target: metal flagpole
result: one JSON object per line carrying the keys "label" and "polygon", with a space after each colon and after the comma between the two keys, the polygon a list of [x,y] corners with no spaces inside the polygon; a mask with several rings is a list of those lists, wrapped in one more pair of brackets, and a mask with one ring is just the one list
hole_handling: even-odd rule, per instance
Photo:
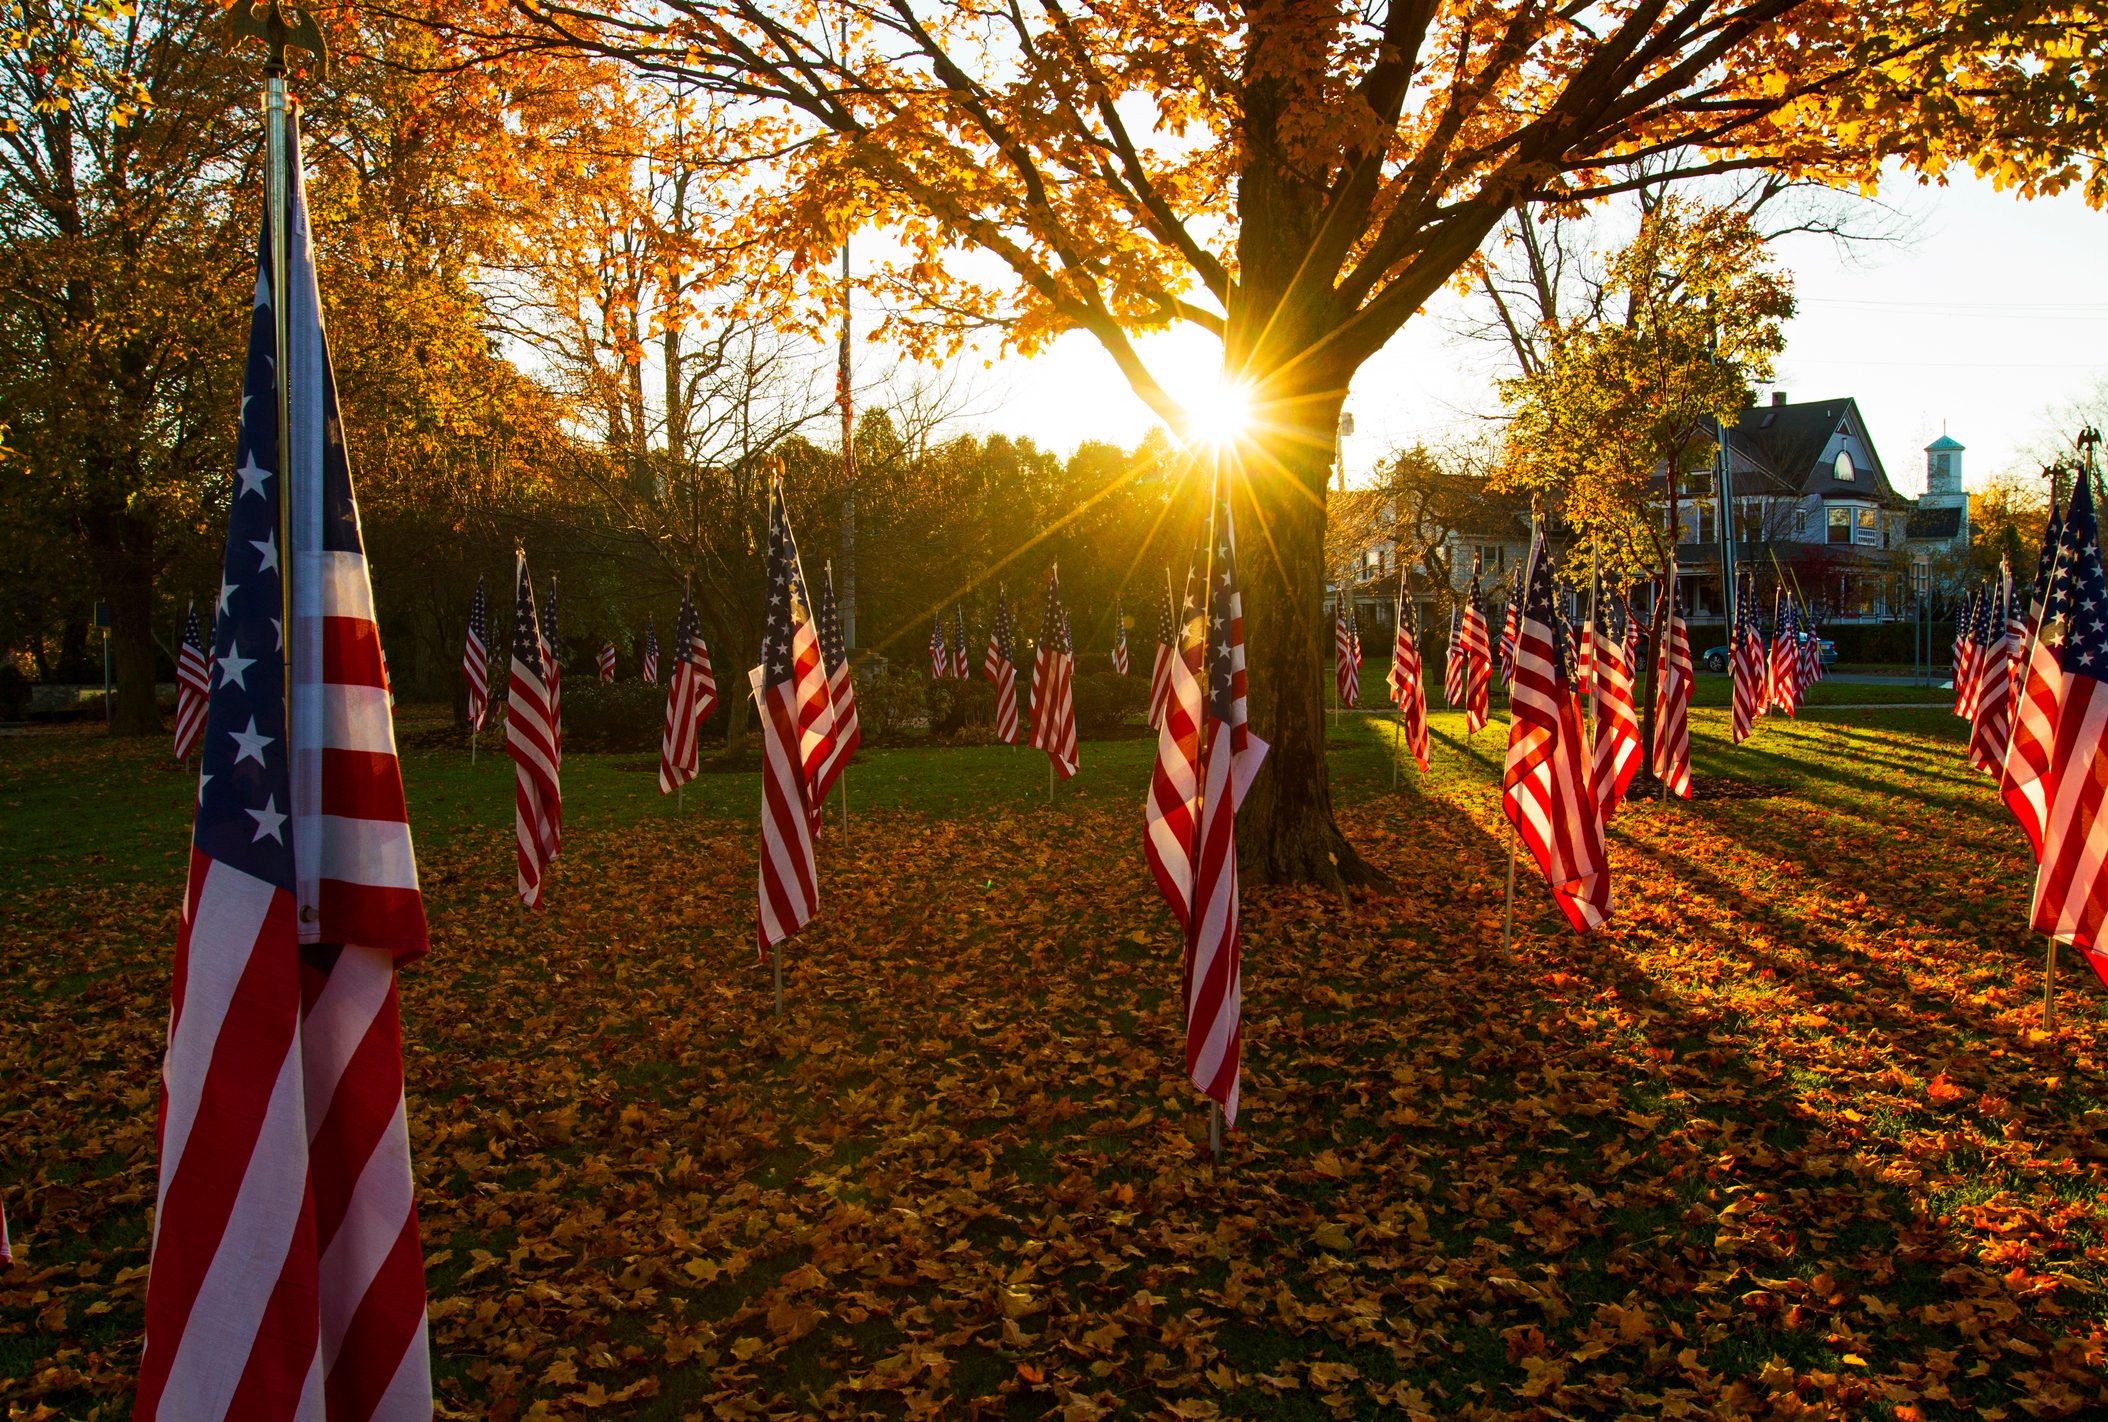
{"label": "metal flagpole", "polygon": [[772,946],[771,950],[774,990],[774,1008],[776,1016],[781,1017],[783,1013],[783,982],[781,951],[780,943]]}
{"label": "metal flagpole", "polygon": [[472,767],[476,764],[477,756],[477,746],[480,727],[472,727],[471,740],[471,761]]}
{"label": "metal flagpole", "polygon": [[1514,822],[1510,817],[1510,830],[1508,838],[1506,889],[1503,924],[1502,955],[1504,960],[1512,961],[1512,931],[1516,854],[1516,832]]}
{"label": "metal flagpole", "polygon": [[839,780],[841,789],[840,806],[840,816],[844,848],[848,848],[850,831],[849,785],[847,771],[849,767],[845,765],[840,773]]}
{"label": "metal flagpole", "polygon": [[1222,1112],[1220,1104],[1210,1097],[1209,1104],[1209,1144],[1212,1158],[1216,1163],[1220,1162],[1222,1153],[1221,1142]]}
{"label": "metal flagpole", "polygon": [[2058,939],[2051,933],[2048,940],[2043,1007],[2043,1028],[2046,1033],[2054,1029],[2054,1006]]}
{"label": "metal flagpole", "polygon": [[[1213,562],[1216,546],[1214,519],[1222,500],[1220,446],[1210,446],[1210,457],[1212,463],[1203,596],[1200,608],[1203,631],[1210,625],[1210,610],[1215,593]],[[1196,747],[1202,757],[1196,790],[1195,823],[1199,823],[1200,809],[1199,798],[1206,794],[1207,719],[1208,715],[1207,652],[1203,646],[1203,699]],[[1219,1164],[1221,1157],[1221,1103],[1209,1097],[1209,1140],[1212,1160]],[[1190,1029],[1192,928],[1188,928],[1187,963],[1183,986],[1187,999],[1181,1003],[1181,1014]],[[1198,844],[1195,848],[1197,872]]]}

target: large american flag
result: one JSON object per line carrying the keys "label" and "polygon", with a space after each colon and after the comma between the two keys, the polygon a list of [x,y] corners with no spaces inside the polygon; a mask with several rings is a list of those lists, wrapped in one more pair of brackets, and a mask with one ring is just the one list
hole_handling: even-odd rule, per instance
{"label": "large american flag", "polygon": [[641,659],[641,679],[648,684],[658,683],[659,659],[659,648],[654,626],[648,620]]}
{"label": "large american flag", "polygon": [[1658,651],[1655,735],[1649,767],[1672,794],[1690,798],[1690,753],[1689,712],[1694,670],[1680,596],[1677,566],[1672,560],[1667,571],[1665,596],[1669,599],[1661,645]]}
{"label": "large american flag", "polygon": [[1765,695],[1767,656],[1756,623],[1754,589],[1747,589],[1736,600],[1736,616],[1730,639],[1731,703],[1731,737],[1734,744],[1742,744],[1753,734],[1757,720],[1764,712],[1767,702]]}
{"label": "large american flag", "polygon": [[1627,656],[1628,644],[1623,629],[1613,627],[1611,607],[1598,576],[1594,590],[1590,623],[1584,645],[1593,647],[1587,694],[1591,702],[1592,748],[1592,778],[1602,820],[1612,819],[1639,766],[1643,740],[1635,698],[1636,669]]}
{"label": "large american flag", "polygon": [[818,805],[812,794],[818,771],[832,749],[832,705],[821,648],[805,596],[803,579],[780,478],[770,486],[770,521],[766,568],[768,598],[756,693],[763,743],[763,760],[756,952],[765,960],[769,949],[803,928],[816,909],[818,892],[812,833]]}
{"label": "large american flag", "polygon": [[1444,697],[1446,705],[1453,710],[1463,706],[1466,692],[1466,654],[1461,635],[1460,609],[1453,608],[1445,661]]}
{"label": "large american flag", "polygon": [[1036,647],[1032,681],[1031,744],[1047,753],[1057,774],[1064,779],[1073,776],[1078,767],[1078,744],[1073,699],[1073,646],[1060,594],[1058,569],[1050,569],[1046,602]]}
{"label": "large american flag", "polygon": [[2061,545],[2071,574],[2058,580],[2054,601],[2044,616],[2055,621],[2054,652],[2058,667],[2056,730],[2044,786],[2047,816],[2033,903],[2032,925],[2060,942],[2076,946],[2104,983],[2108,983],[2108,956],[2101,949],[2102,923],[2108,912],[2108,820],[2102,816],[2108,798],[2108,668],[2108,580],[2104,577],[2090,476],[2080,472],[2066,513]]}
{"label": "large american flag", "polygon": [[[813,789],[814,804],[822,803],[860,745],[860,719],[857,711],[852,673],[829,564],[824,571],[816,609],[818,636],[828,684],[832,719],[832,734],[828,751],[820,765]],[[963,671],[965,664],[963,645],[958,660]]]}
{"label": "large american flag", "polygon": [[467,688],[467,719],[472,731],[479,731],[485,722],[488,703],[488,649],[489,643],[488,618],[484,580],[479,577],[470,610],[463,656],[462,668]]}
{"label": "large american flag", "polygon": [[1429,769],[1429,734],[1421,652],[1418,643],[1417,609],[1409,597],[1405,578],[1401,575],[1396,614],[1397,633],[1392,664],[1386,680],[1398,710],[1406,744],[1419,769],[1424,772]]}
{"label": "large american flag", "polygon": [[[134,1416],[176,1422],[261,1417],[400,1422],[433,1416],[423,1276],[403,1093],[395,970],[426,951],[427,937],[353,487],[324,334],[294,134],[287,290],[274,293],[262,253],[250,331],[193,842],[176,952],[159,1115],[160,1176]],[[277,352],[273,301],[284,304],[287,349]],[[281,449],[279,378],[290,415]]]}
{"label": "large american flag", "polygon": [[1129,674],[1130,666],[1124,615],[1124,602],[1116,600],[1116,636],[1112,654],[1112,664],[1117,675],[1125,676]]}
{"label": "large american flag", "polygon": [[1995,775],[2000,773],[2009,747],[2012,661],[2008,609],[2012,593],[2010,569],[2002,563],[1979,635],[1980,682],[1968,749],[1972,766]]}
{"label": "large american flag", "polygon": [[1200,799],[1194,831],[1193,903],[1186,953],[1186,1066],[1191,1082],[1221,1107],[1225,1122],[1234,1127],[1239,1105],[1241,1048],[1241,940],[1235,816],[1268,748],[1249,730],[1243,618],[1227,480],[1217,479],[1205,612],[1205,720],[1201,732]]}
{"label": "large american flag", "polygon": [[934,613],[929,648],[932,678],[941,680],[950,677],[950,658],[941,623],[941,611]]}
{"label": "large american flag", "polygon": [[1016,673],[1011,622],[1004,593],[999,588],[998,601],[987,651],[984,658],[983,671],[995,686],[995,732],[1002,743],[1015,745],[1017,739],[1019,720],[1016,693]]}
{"label": "large american flag", "polygon": [[1201,614],[1188,597],[1164,671],[1167,690],[1159,733],[1159,745],[1145,805],[1145,855],[1153,876],[1182,931],[1190,929],[1194,874],[1195,832],[1198,821],[1204,692],[1200,678],[1207,635]]}
{"label": "large american flag", "polygon": [[196,750],[203,733],[210,689],[210,668],[205,651],[194,602],[189,608],[176,662],[177,697],[173,747],[175,759],[184,761]]}
{"label": "large american flag", "polygon": [[955,604],[955,630],[953,639],[950,671],[953,677],[962,680],[971,680],[966,622],[964,618],[963,603]]}
{"label": "large american flag", "polygon": [[1480,569],[1476,557],[1462,618],[1462,638],[1464,650],[1466,734],[1473,734],[1488,723],[1492,671],[1488,624],[1483,607],[1479,581]]}
{"label": "large american flag", "polygon": [[1160,604],[1160,619],[1149,695],[1147,723],[1151,728],[1161,730],[1166,698],[1170,690],[1171,661],[1174,655],[1175,636],[1168,583]]}
{"label": "large american flag", "polygon": [[1570,678],[1542,526],[1536,528],[1516,607],[1519,603],[1511,696],[1510,734],[1503,774],[1503,808],[1543,873],[1556,903],[1576,930],[1588,931],[1604,922],[1611,910],[1609,866],[1604,841],[1603,813],[1593,781],[1592,760],[1585,738],[1580,703]]}
{"label": "large american flag", "polygon": [[555,829],[561,797],[556,730],[545,663],[546,647],[540,630],[524,551],[516,555],[514,634],[508,686],[506,737],[507,751],[516,764],[516,889],[529,908],[541,907],[547,866],[555,856]]}
{"label": "large american flag", "polygon": [[1999,792],[2023,830],[2034,853],[2040,856],[2046,813],[2044,781],[2055,736],[2062,676],[2050,630],[2051,619],[2067,612],[2071,562],[2064,538],[2064,510],[2053,506],[2045,530],[2022,639],[2023,657],[2015,690],[2010,741],[2001,776]]}
{"label": "large american flag", "polygon": [[702,691],[692,651],[699,638],[699,621],[690,586],[685,585],[674,626],[673,661],[668,683],[668,695],[663,723],[658,786],[662,795],[671,793],[693,780],[699,771],[699,728],[702,717],[697,713]]}
{"label": "large american flag", "polygon": [[607,640],[598,654],[598,668],[601,683],[611,685],[616,681],[617,659],[617,650],[613,640]]}
{"label": "large american flag", "polygon": [[1335,598],[1335,660],[1336,690],[1340,707],[1353,708],[1358,700],[1359,673],[1355,634],[1350,626],[1349,603],[1346,594],[1342,593]]}

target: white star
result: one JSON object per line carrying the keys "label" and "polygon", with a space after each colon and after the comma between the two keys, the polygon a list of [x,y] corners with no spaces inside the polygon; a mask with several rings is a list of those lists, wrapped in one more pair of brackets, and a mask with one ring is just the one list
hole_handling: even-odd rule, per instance
{"label": "white star", "polygon": [[198,791],[198,802],[202,804],[206,784],[213,776],[201,770],[199,778]]}
{"label": "white star", "polygon": [[283,651],[284,647],[283,636],[282,620],[278,618],[270,618],[270,622],[274,630],[274,650]]}
{"label": "white star", "polygon": [[251,716],[247,732],[237,731],[228,733],[237,741],[239,747],[234,763],[238,765],[243,759],[254,759],[260,766],[264,765],[263,749],[272,743],[274,738],[257,733],[255,717]]}
{"label": "white star", "polygon": [[227,612],[229,599],[239,585],[223,580],[217,602],[217,613],[222,614]]}
{"label": "white star", "polygon": [[261,558],[260,572],[276,571],[279,567],[279,559],[275,539],[275,533],[271,533],[265,540],[248,540],[251,546],[259,551]]}
{"label": "white star", "polygon": [[283,845],[281,828],[288,816],[275,810],[275,797],[267,796],[266,806],[261,810],[248,809],[244,811],[256,821],[257,826],[252,842],[260,842],[266,835]]}
{"label": "white star", "polygon": [[272,476],[273,471],[264,468],[256,463],[252,451],[243,466],[236,471],[242,487],[237,497],[253,493],[259,496],[264,496],[264,481]]}
{"label": "white star", "polygon": [[238,656],[236,648],[230,645],[229,650],[217,658],[217,663],[221,671],[223,686],[230,684],[246,689],[243,679],[247,667],[255,663],[256,659],[246,659]]}

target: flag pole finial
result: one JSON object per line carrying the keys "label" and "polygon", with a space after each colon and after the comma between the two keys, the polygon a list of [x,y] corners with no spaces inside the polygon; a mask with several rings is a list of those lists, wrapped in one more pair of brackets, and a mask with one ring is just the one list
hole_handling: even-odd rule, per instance
{"label": "flag pole finial", "polygon": [[273,0],[248,3],[238,0],[229,13],[235,47],[246,39],[258,39],[267,46],[266,74],[280,79],[288,72],[286,51],[290,48],[304,50],[313,56],[313,71],[316,78],[327,78],[329,73],[329,55],[327,42],[313,15],[298,7],[281,6]]}

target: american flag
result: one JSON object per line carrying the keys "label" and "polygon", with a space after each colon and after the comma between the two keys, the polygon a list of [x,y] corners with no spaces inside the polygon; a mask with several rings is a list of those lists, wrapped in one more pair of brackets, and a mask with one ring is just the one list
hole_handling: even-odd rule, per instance
{"label": "american flag", "polygon": [[1145,806],[1145,856],[1158,886],[1182,931],[1190,929],[1194,875],[1195,832],[1198,821],[1204,693],[1200,679],[1207,636],[1201,615],[1191,602],[1189,593],[1165,667],[1167,689],[1157,753]]}
{"label": "american flag", "polygon": [[1011,622],[1004,593],[999,589],[998,602],[982,670],[995,686],[995,702],[996,734],[1003,743],[1015,745],[1017,738],[1019,721],[1016,694],[1016,673]]}
{"label": "american flag", "polygon": [[1973,700],[1976,644],[1974,630],[1979,594],[1973,590],[1965,592],[1956,617],[1953,653],[1954,714],[1964,719],[1972,718],[1974,706]]}
{"label": "american flag", "polygon": [[1397,631],[1393,661],[1386,680],[1398,710],[1407,747],[1421,772],[1429,770],[1429,734],[1422,662],[1418,641],[1417,609],[1409,598],[1405,578],[1401,575],[1396,615]]}
{"label": "american flag", "polygon": [[1237,870],[1236,813],[1268,749],[1248,728],[1243,613],[1227,481],[1218,479],[1205,611],[1205,723],[1202,729],[1201,792],[1195,828],[1193,903],[1186,953],[1186,1064],[1190,1081],[1221,1108],[1225,1122],[1234,1127],[1239,1103],[1241,1048],[1241,959],[1239,882]]}
{"label": "american flag", "polygon": [[[562,701],[556,580],[551,576],[547,601],[540,610],[540,619],[547,694],[549,724],[553,743],[554,761],[560,777],[562,761]],[[552,861],[560,855],[562,832],[562,808],[560,795],[547,806],[545,858]]]}
{"label": "american flag", "polygon": [[648,621],[641,660],[641,678],[647,684],[657,684],[659,667],[659,648],[654,626]]}
{"label": "american flag", "polygon": [[950,658],[941,623],[941,612],[933,614],[932,631],[929,646],[932,678],[941,680],[950,677]]}
{"label": "american flag", "polygon": [[176,663],[177,699],[173,748],[175,759],[185,761],[197,749],[204,727],[210,690],[211,670],[207,660],[193,601],[189,609]]}
{"label": "american flag", "polygon": [[[832,719],[832,735],[828,752],[821,762],[813,790],[813,803],[822,803],[860,745],[860,720],[857,711],[852,673],[829,564],[825,570],[815,612],[820,646],[827,677]],[[959,665],[966,665],[962,646]]]}
{"label": "american flag", "polygon": [[1174,655],[1174,633],[1169,589],[1167,585],[1160,604],[1160,620],[1149,695],[1147,723],[1151,728],[1161,730],[1166,698],[1170,691],[1171,662]]}
{"label": "american flag", "polygon": [[479,577],[470,611],[463,657],[462,668],[467,687],[467,720],[472,731],[480,731],[486,719],[488,702],[488,620],[484,579]]}
{"label": "american flag", "polygon": [[539,627],[524,551],[517,555],[514,633],[507,701],[506,749],[516,765],[516,840],[517,890],[529,908],[541,907],[547,865],[555,856],[555,824],[561,798],[556,731],[544,660],[546,649]]}
{"label": "american flag", "polygon": [[1602,818],[1606,822],[1613,817],[1641,762],[1642,736],[1635,696],[1636,669],[1627,656],[1627,640],[1622,630],[1611,626],[1611,609],[1597,578],[1586,646],[1594,646],[1588,694],[1592,712],[1592,778]]}
{"label": "american flag", "polygon": [[1072,689],[1074,659],[1068,621],[1060,595],[1058,569],[1050,569],[1046,603],[1036,648],[1032,679],[1031,744],[1047,753],[1057,774],[1066,780],[1078,769],[1078,748]]}
{"label": "american flag", "polygon": [[1969,753],[1972,766],[1995,775],[2000,773],[2009,748],[2013,650],[2010,645],[2009,608],[2012,592],[2010,569],[2002,563],[1980,634],[1979,655],[1981,667],[1976,713],[1972,718]]}
{"label": "american flag", "polygon": [[1737,598],[1735,623],[1730,641],[1731,701],[1731,736],[1734,744],[1742,744],[1753,734],[1756,722],[1765,709],[1764,674],[1767,659],[1753,609],[1754,591],[1748,589]]}
{"label": "american flag", "polygon": [[[208,705],[188,880],[178,937],[158,1125],[160,1175],[134,1416],[150,1422],[327,1415],[331,1422],[402,1422],[433,1417],[423,1275],[401,1069],[396,970],[427,950],[426,925],[404,801],[355,497],[320,311],[294,135],[287,290],[274,294],[260,253],[214,644],[218,672]],[[284,304],[286,350],[277,352],[273,300]],[[281,374],[291,420],[279,429]]]}
{"label": "american flag", "polygon": [[699,620],[692,596],[692,588],[685,585],[674,628],[673,660],[668,685],[668,695],[663,724],[658,784],[661,794],[669,794],[693,780],[699,771],[699,728],[702,716],[697,713],[702,690],[692,652],[699,639]]}
{"label": "american flag", "polygon": [[1799,606],[1800,639],[1797,696],[1798,700],[1805,701],[1807,690],[1820,678],[1820,640],[1811,610],[1802,602]]}
{"label": "american flag", "polygon": [[2057,578],[2044,625],[2054,624],[2054,655],[2058,664],[2057,717],[2050,764],[2044,779],[2046,825],[2034,895],[2032,923],[2035,928],[2078,948],[2103,982],[2108,984],[2108,956],[2100,948],[2103,918],[2108,915],[2108,822],[2101,813],[2108,794],[2108,691],[2101,680],[2108,666],[2108,580],[2104,578],[2090,476],[2080,473],[2065,516],[2061,547],[2071,575]]}
{"label": "american flag", "polygon": [[1460,610],[1453,608],[1445,659],[1444,699],[1446,705],[1452,710],[1463,707],[1466,687],[1465,653],[1461,637]]}
{"label": "american flag", "polygon": [[1484,612],[1479,585],[1479,565],[1476,557],[1462,618],[1462,639],[1464,651],[1466,734],[1473,734],[1488,723],[1492,671],[1487,619]]}
{"label": "american flag", "polygon": [[1124,602],[1116,600],[1116,638],[1112,653],[1112,661],[1116,674],[1124,676],[1129,675],[1130,667],[1124,615]]}
{"label": "american flag", "polygon": [[611,640],[604,643],[598,657],[598,667],[601,683],[612,685],[616,680],[617,648]]}
{"label": "american flag", "polygon": [[765,630],[755,688],[763,742],[760,863],[758,888],[757,951],[760,957],[811,921],[818,895],[812,831],[818,805],[812,794],[818,771],[832,750],[832,703],[818,637],[808,610],[797,550],[788,518],[781,480],[771,481]]}
{"label": "american flag", "polygon": [[689,636],[686,642],[688,661],[693,670],[696,686],[694,713],[698,739],[701,725],[715,707],[718,699],[718,689],[699,611],[691,619]]}
{"label": "american flag", "polygon": [[[1595,601],[1591,603],[1589,626],[1574,628],[1573,662],[1575,669],[1574,688],[1585,708],[1594,704],[1594,666],[1596,658],[1593,628],[1595,616],[1608,613],[1602,605],[1600,577],[1597,573],[1594,584]],[[1570,620],[1579,616],[1577,607],[1568,607]]]}
{"label": "american flag", "polygon": [[1355,707],[1358,698],[1359,676],[1354,633],[1350,627],[1349,602],[1343,593],[1335,599],[1335,655],[1336,689],[1340,706],[1348,708]]}
{"label": "american flag", "polygon": [[1770,650],[1770,685],[1767,699],[1771,707],[1793,717],[1797,712],[1799,685],[1799,663],[1796,618],[1792,601],[1782,591],[1775,594],[1774,632]]}
{"label": "american flag", "polygon": [[1658,654],[1655,738],[1649,767],[1672,794],[1690,798],[1690,757],[1689,712],[1694,670],[1678,585],[1677,567],[1672,560],[1668,570],[1665,594],[1669,599],[1663,638]]}
{"label": "american flag", "polygon": [[1554,899],[1573,927],[1584,932],[1604,923],[1611,911],[1610,873],[1604,841],[1603,813],[1593,781],[1592,760],[1584,735],[1579,698],[1570,680],[1542,526],[1535,530],[1520,592],[1511,699],[1510,735],[1503,775],[1503,808],[1544,875]]}
{"label": "american flag", "polygon": [[951,662],[951,676],[961,680],[971,680],[968,648],[969,644],[962,603],[955,605],[955,631],[953,640]]}
{"label": "american flag", "polygon": [[1512,588],[1506,602],[1503,622],[1503,628],[1498,648],[1498,666],[1500,681],[1504,687],[1511,685],[1514,671],[1514,660],[1518,634],[1518,607]]}
{"label": "american flag", "polygon": [[2023,657],[2015,689],[2010,742],[2001,773],[2000,794],[2023,830],[2034,853],[2040,856],[2046,815],[2044,778],[2049,767],[2057,720],[2061,671],[2049,630],[2051,616],[2066,613],[2071,562],[2064,541],[2064,511],[2053,506],[2047,523],[2021,641]]}

